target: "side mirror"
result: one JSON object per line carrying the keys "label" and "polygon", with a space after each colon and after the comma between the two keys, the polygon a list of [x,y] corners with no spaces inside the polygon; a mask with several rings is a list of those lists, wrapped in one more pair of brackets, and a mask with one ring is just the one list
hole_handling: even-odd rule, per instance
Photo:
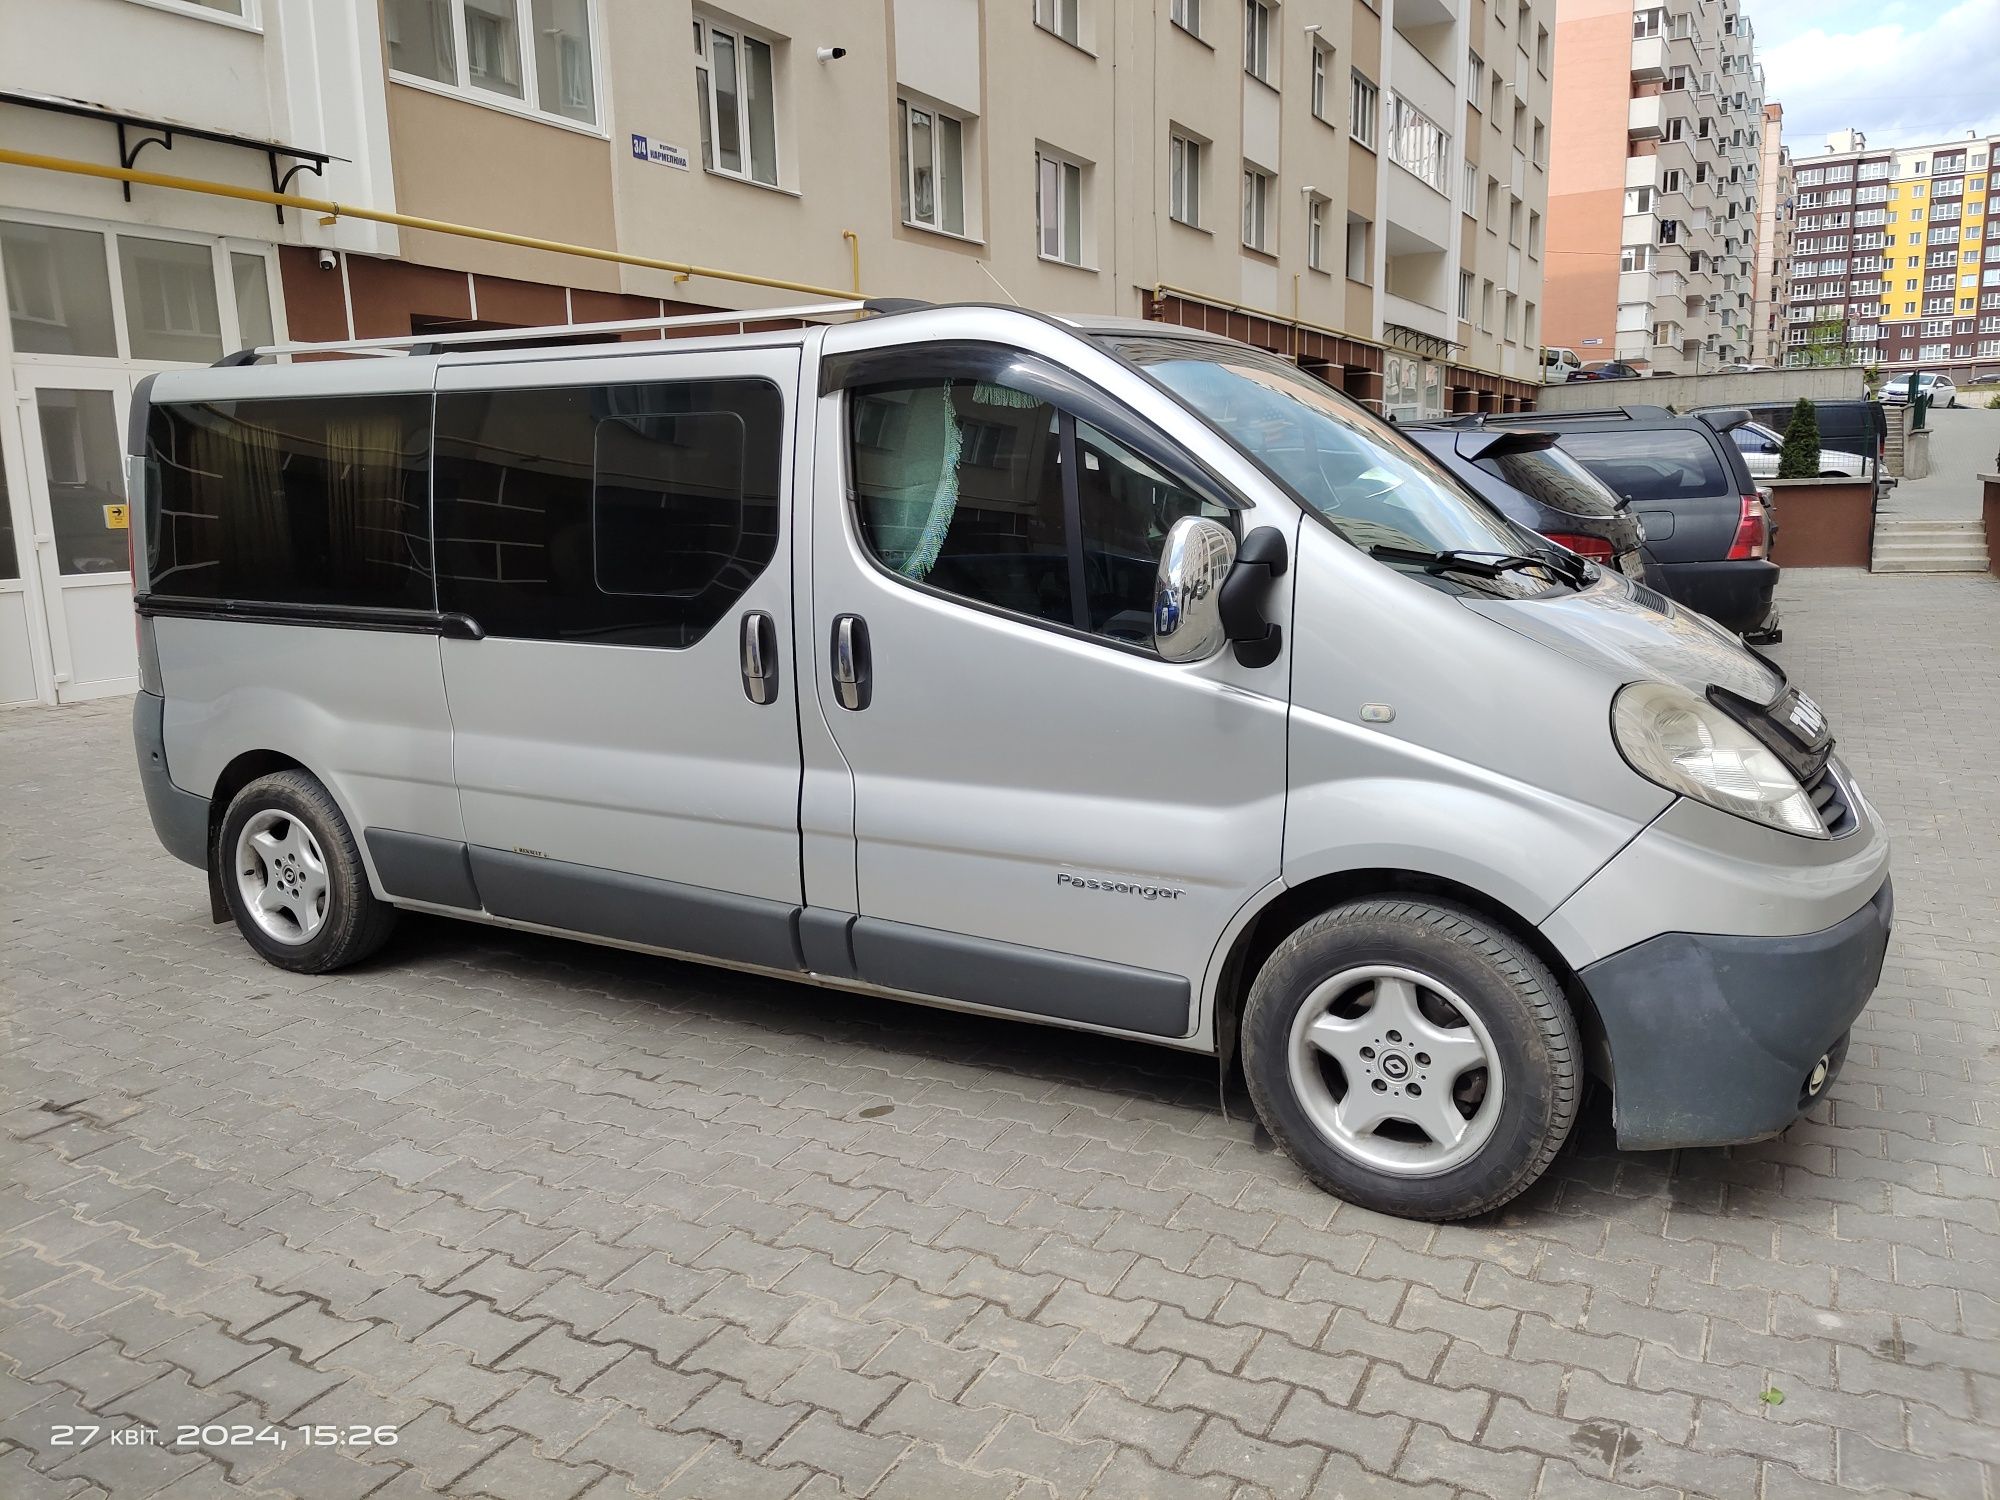
{"label": "side mirror", "polygon": [[1236,540],[1229,528],[1214,520],[1189,515],[1175,522],[1168,534],[1158,569],[1154,613],[1154,647],[1163,659],[1173,662],[1200,661],[1216,654],[1228,640],[1222,619],[1221,589],[1236,558]]}

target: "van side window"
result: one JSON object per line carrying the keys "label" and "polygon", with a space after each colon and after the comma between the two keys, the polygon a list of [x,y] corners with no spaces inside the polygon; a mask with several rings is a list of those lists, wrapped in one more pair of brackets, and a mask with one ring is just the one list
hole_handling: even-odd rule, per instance
{"label": "van side window", "polygon": [[148,420],[148,456],[157,480],[149,487],[148,558],[151,592],[166,596],[251,602],[433,610],[427,495],[431,403],[428,394],[227,401],[155,407]]}
{"label": "van side window", "polygon": [[784,405],[777,388],[763,380],[735,379],[634,385],[445,393],[438,396],[436,504],[440,609],[468,614],[493,636],[682,648],[695,644],[717,623],[767,565],[776,551],[785,444]]}
{"label": "van side window", "polygon": [[[864,543],[888,572],[969,601],[1136,644],[1150,644],[1155,573],[1167,530],[1183,514],[1230,515],[1228,508],[1203,499],[1115,439],[1042,398],[995,381],[968,377],[893,381],[849,388],[850,466],[858,524]],[[1073,493],[1080,525],[1071,537],[1067,510]]]}

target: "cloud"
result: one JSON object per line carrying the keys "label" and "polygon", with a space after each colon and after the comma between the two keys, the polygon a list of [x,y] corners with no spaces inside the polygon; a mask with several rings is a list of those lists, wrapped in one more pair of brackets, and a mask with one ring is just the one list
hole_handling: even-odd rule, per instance
{"label": "cloud", "polygon": [[[1759,52],[1766,76],[1766,97],[1784,104],[1784,134],[1797,157],[1823,150],[1827,134],[1847,126],[1859,127],[1876,147],[1923,144],[1973,132],[2000,133],[2000,86],[1993,71],[2000,56],[2000,0],[1962,0],[1944,7],[1879,5],[1864,10],[1876,22],[1839,35],[1827,31],[1830,7],[1811,10],[1815,24]],[[1911,17],[1910,21],[1880,19],[1885,16]]]}

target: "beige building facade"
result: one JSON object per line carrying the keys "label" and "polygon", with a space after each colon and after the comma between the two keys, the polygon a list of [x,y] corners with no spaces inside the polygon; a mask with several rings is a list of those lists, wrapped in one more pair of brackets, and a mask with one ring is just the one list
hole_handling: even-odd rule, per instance
{"label": "beige building facade", "polygon": [[1559,0],[1557,26],[1559,72],[1552,116],[1557,148],[1551,171],[1547,343],[1575,349],[1584,358],[1617,358],[1654,371],[1692,374],[1751,357],[1765,99],[1752,25],[1735,0]]}
{"label": "beige building facade", "polygon": [[1760,144],[1757,219],[1757,243],[1749,361],[1772,365],[1783,364],[1785,356],[1794,201],[1790,147],[1783,140],[1783,104],[1771,101],[1764,106],[1764,128]]}

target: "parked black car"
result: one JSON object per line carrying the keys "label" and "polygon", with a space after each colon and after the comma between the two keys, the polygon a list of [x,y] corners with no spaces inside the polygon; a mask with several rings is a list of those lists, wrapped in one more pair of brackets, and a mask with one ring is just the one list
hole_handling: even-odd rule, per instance
{"label": "parked black car", "polygon": [[1568,378],[1572,381],[1600,381],[1644,378],[1643,373],[1632,365],[1619,361],[1597,361],[1584,364]]}
{"label": "parked black car", "polygon": [[[1887,419],[1880,402],[1857,398],[1814,402],[1821,448],[1858,455],[1872,461],[1878,470],[1886,447]],[[1793,409],[1792,402],[1755,403],[1739,406],[1710,406],[1689,408],[1685,415],[1715,417],[1722,413],[1747,412],[1750,419],[1782,433],[1788,428]]]}
{"label": "parked black car", "polygon": [[1658,580],[1650,576],[1641,550],[1642,530],[1628,503],[1598,480],[1585,466],[1557,445],[1557,435],[1549,430],[1466,426],[1454,423],[1407,426],[1402,430],[1465,484],[1514,521],[1599,564],[1658,587]]}
{"label": "parked black car", "polygon": [[1766,497],[1759,490],[1727,432],[1748,417],[1743,408],[1679,417],[1662,407],[1635,405],[1601,409],[1528,413],[1484,419],[1484,426],[1504,430],[1530,427],[1555,433],[1560,446],[1626,502],[1644,530],[1643,554],[1659,591],[1755,641],[1779,639],[1773,596],[1779,569],[1768,557],[1775,522]]}

